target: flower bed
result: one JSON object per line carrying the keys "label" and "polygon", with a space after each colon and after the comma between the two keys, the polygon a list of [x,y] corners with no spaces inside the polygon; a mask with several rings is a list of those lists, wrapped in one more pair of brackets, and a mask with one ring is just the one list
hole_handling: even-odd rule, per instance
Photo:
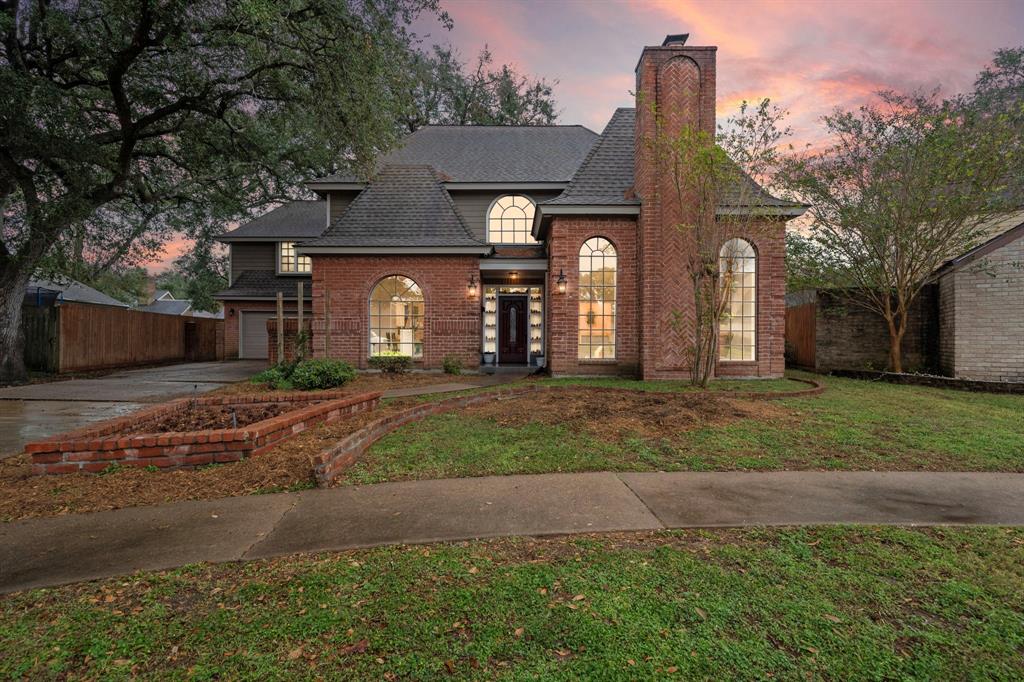
{"label": "flower bed", "polygon": [[[154,466],[163,469],[188,468],[214,463],[232,462],[257,454],[312,426],[376,407],[382,393],[375,392],[354,396],[337,393],[318,393],[313,401],[308,393],[267,396],[212,396],[183,399],[85,428],[27,444],[24,451],[32,457],[32,474],[62,474],[82,471],[99,473],[114,464],[142,467]],[[138,434],[140,427],[144,430],[150,425],[174,422],[190,410],[202,409],[233,408],[244,413],[259,412],[260,406],[273,406],[272,412],[281,412],[270,418],[233,428]],[[280,405],[294,403],[294,409],[281,410]]]}

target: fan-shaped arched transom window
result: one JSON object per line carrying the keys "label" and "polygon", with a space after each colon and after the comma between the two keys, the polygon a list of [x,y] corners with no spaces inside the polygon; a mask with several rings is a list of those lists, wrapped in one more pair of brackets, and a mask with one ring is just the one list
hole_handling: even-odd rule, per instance
{"label": "fan-shaped arched transom window", "polygon": [[534,202],[526,196],[520,195],[505,195],[494,201],[489,210],[487,228],[488,242],[494,244],[537,244],[531,233],[534,218],[535,206]]}
{"label": "fan-shaped arched transom window", "polygon": [[754,361],[756,356],[756,254],[752,245],[743,239],[731,239],[721,247],[719,264],[724,310],[719,327],[719,356],[721,361]]}
{"label": "fan-shaped arched transom window", "polygon": [[617,272],[617,255],[614,246],[604,237],[593,237],[584,242],[579,253],[579,284],[578,359],[615,359]]}
{"label": "fan-shaped arched transom window", "polygon": [[385,355],[404,355],[420,359],[423,354],[424,324],[424,297],[419,285],[407,277],[394,275],[382,279],[372,290],[369,303],[370,333],[370,356]]}

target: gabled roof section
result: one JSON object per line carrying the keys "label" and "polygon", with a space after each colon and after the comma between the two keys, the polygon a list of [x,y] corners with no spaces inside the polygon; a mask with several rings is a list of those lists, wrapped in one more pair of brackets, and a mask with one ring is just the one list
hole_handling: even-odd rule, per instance
{"label": "gabled roof section", "polygon": [[53,279],[49,279],[41,277],[33,277],[29,280],[26,290],[26,300],[36,296],[40,289],[44,291],[60,292],[61,300],[65,302],[85,303],[123,308],[130,308],[128,304],[113,298],[95,289],[73,279],[60,277]]}
{"label": "gabled roof section", "polygon": [[932,276],[939,277],[956,271],[985,256],[999,248],[1019,239],[1024,239],[1024,208],[993,217],[980,226],[980,236],[984,241],[968,251],[949,260],[940,267]]}
{"label": "gabled roof section", "polygon": [[428,165],[396,165],[385,166],[363,192],[354,199],[341,216],[330,225],[321,237],[300,244],[301,252],[354,253],[390,252],[475,253],[489,253],[492,248],[472,235],[445,188],[438,173]]}
{"label": "gabled roof section", "polygon": [[154,313],[179,316],[185,314],[190,309],[192,304],[190,300],[166,299],[161,300],[157,300],[145,306],[138,307],[140,311]]}
{"label": "gabled roof section", "polygon": [[639,201],[632,193],[634,182],[634,150],[635,108],[620,108],[615,111],[598,140],[593,146],[568,186],[561,195],[542,204],[548,205],[639,205]]}
{"label": "gabled roof section", "polygon": [[306,239],[318,236],[325,230],[326,216],[326,201],[312,201],[300,200],[284,204],[241,226],[216,238],[220,241],[225,242],[250,240],[255,241],[273,241],[279,239]]}
{"label": "gabled roof section", "polygon": [[[426,126],[406,137],[401,146],[386,155],[380,160],[378,168],[393,165],[430,165],[444,177],[446,183],[564,183],[570,181],[598,137],[596,133],[580,125],[524,126],[483,126]],[[311,187],[326,183],[359,183],[359,178],[342,174],[320,178],[310,183]]]}

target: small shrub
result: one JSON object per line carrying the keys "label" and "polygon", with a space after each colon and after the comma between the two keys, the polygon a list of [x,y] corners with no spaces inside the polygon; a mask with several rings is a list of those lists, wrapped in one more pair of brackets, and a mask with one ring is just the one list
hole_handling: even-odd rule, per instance
{"label": "small shrub", "polygon": [[406,355],[386,353],[369,358],[369,365],[373,368],[377,369],[387,374],[401,374],[407,372],[412,367],[412,358]]}
{"label": "small shrub", "polygon": [[357,376],[354,368],[345,361],[325,359],[303,360],[296,365],[289,379],[293,386],[301,390],[314,390],[340,387]]}
{"label": "small shrub", "polygon": [[250,382],[254,384],[265,384],[273,387],[280,381],[285,380],[286,378],[280,365],[274,365],[254,375],[250,378]]}
{"label": "small shrub", "polygon": [[462,361],[458,356],[452,355],[447,355],[443,358],[442,363],[443,371],[447,374],[456,375],[460,375],[462,371]]}

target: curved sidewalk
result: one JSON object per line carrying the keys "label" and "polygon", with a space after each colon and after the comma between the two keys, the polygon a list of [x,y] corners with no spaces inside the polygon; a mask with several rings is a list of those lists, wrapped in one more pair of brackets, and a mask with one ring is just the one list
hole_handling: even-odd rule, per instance
{"label": "curved sidewalk", "polygon": [[200,561],[218,562],[400,543],[419,543],[505,536],[535,536],[590,532],[702,527],[852,523],[915,525],[966,524],[1024,525],[1024,474],[900,472],[812,472],[610,473],[600,472],[415,481],[179,503],[0,524],[0,593],[173,567]]}

